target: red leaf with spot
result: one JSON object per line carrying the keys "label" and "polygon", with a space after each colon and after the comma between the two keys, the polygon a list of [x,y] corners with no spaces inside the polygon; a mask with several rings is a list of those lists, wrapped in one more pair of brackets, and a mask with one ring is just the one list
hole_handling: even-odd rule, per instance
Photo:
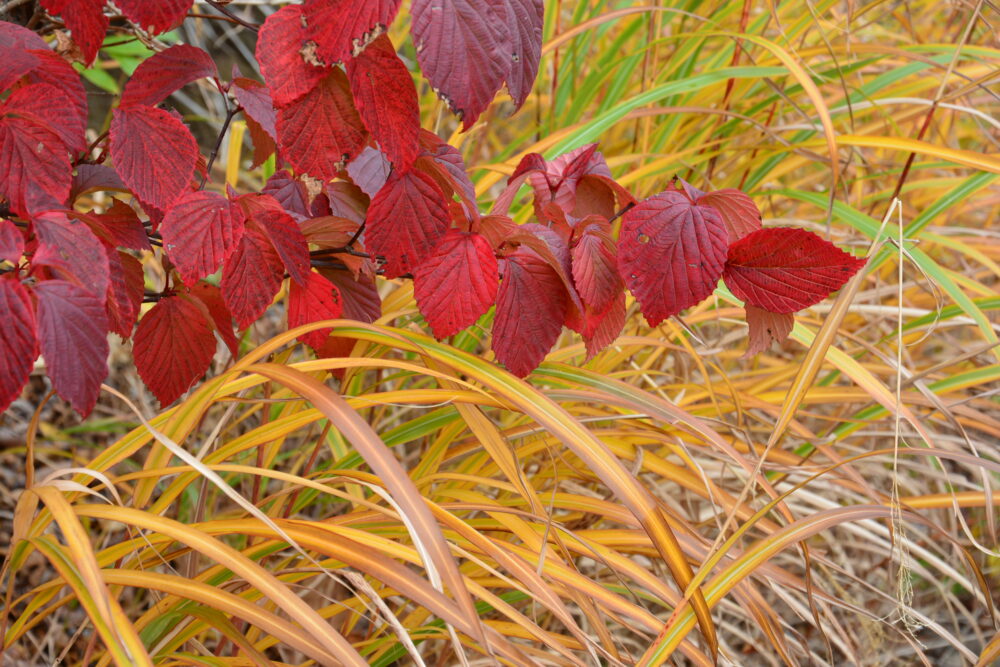
{"label": "red leaf with spot", "polygon": [[62,17],[74,40],[81,52],[87,65],[93,62],[104,39],[109,23],[109,19],[104,13],[105,0],[41,0],[41,4],[50,14]]}
{"label": "red leaf with spot", "polygon": [[106,247],[108,261],[110,269],[110,281],[105,304],[110,330],[118,334],[124,339],[130,337],[139,314],[144,294],[144,274],[141,262],[130,254],[115,249],[111,247]]}
{"label": "red leaf with spot", "polygon": [[165,249],[186,285],[193,285],[200,279],[216,272],[226,258],[234,252],[244,230],[243,219],[232,215],[230,202],[224,197],[216,193],[207,191],[185,192],[167,213],[159,227]]}
{"label": "red leaf with spot", "polygon": [[16,265],[20,260],[24,253],[24,236],[14,223],[6,219],[0,218],[0,261],[7,261]]}
{"label": "red leaf with spot", "polygon": [[498,264],[488,240],[481,235],[450,229],[438,244],[430,256],[417,267],[414,277],[414,292],[418,307],[430,326],[436,338],[440,339],[456,333],[470,326],[489,309],[496,299],[499,281]]}
{"label": "red leaf with spot", "polygon": [[492,345],[496,358],[517,376],[524,377],[538,366],[558,338],[567,312],[569,301],[566,290],[559,275],[549,264],[529,248],[521,247],[502,261],[503,278],[497,294],[496,314],[494,319]]}
{"label": "red leaf with spot", "polygon": [[154,35],[166,32],[180,24],[192,6],[192,0],[114,0],[116,6],[124,13],[126,17],[138,26]]}
{"label": "red leaf with spot", "polygon": [[138,216],[132,208],[120,200],[113,199],[112,204],[104,214],[75,214],[89,224],[94,232],[106,242],[118,247],[123,247],[138,251],[151,249],[148,236],[144,227]]}
{"label": "red leaf with spot", "polygon": [[361,151],[365,142],[365,131],[352,99],[346,76],[342,70],[334,69],[311,90],[293,102],[279,109],[277,122],[278,142],[284,158],[297,170],[323,180],[332,180],[344,164]]}
{"label": "red leaf with spot", "polygon": [[371,38],[384,30],[392,21],[399,9],[402,0],[366,0],[359,2],[355,0],[306,0],[302,8],[306,18],[308,38],[317,43],[316,53],[320,60],[328,64],[333,64],[344,60],[361,49]]}
{"label": "red leaf with spot", "polygon": [[205,312],[195,302],[184,296],[171,296],[161,300],[140,319],[134,338],[133,349],[136,367],[141,378],[163,406],[169,405],[181,396],[208,370],[216,349],[216,340]]}
{"label": "red leaf with spot", "polygon": [[421,69],[435,91],[463,121],[466,130],[471,127],[479,116],[489,105],[511,70],[512,43],[507,22],[506,8],[501,4],[476,0],[413,0],[411,8],[411,32]]}
{"label": "red leaf with spot", "polygon": [[188,292],[193,298],[197,298],[207,309],[217,332],[230,351],[233,358],[237,358],[239,354],[239,342],[234,333],[233,316],[225,304],[219,288],[204,281],[201,281],[195,285],[188,288]]}
{"label": "red leaf with spot", "polygon": [[238,201],[245,214],[262,230],[274,247],[293,280],[303,284],[307,281],[310,270],[310,260],[307,242],[297,222],[286,212],[275,198],[266,194],[250,194],[241,196]]}
{"label": "red leaf with spot", "polygon": [[255,80],[243,77],[237,77],[232,81],[231,90],[237,101],[243,108],[245,115],[257,122],[272,139],[277,139],[277,132],[276,128],[277,116],[270,92],[265,85]]}
{"label": "red leaf with spot", "polygon": [[[289,286],[288,329],[323,320],[340,318],[344,310],[339,289],[323,276],[311,271],[304,286],[294,282]],[[298,340],[317,350],[324,345],[332,329],[326,328],[299,335]]]}
{"label": "red leaf with spot", "polygon": [[765,228],[750,234],[730,246],[723,276],[726,284],[737,297],[749,304],[776,313],[794,313],[817,303],[841,287],[866,263],[864,259],[854,257],[809,231],[792,228]]}
{"label": "red leaf with spot", "polygon": [[126,84],[121,99],[121,106],[147,105],[152,106],[157,105],[186,84],[205,78],[216,78],[218,74],[215,63],[209,54],[200,48],[184,44],[179,44],[152,55],[138,66]]}
{"label": "red leaf with spot", "polygon": [[349,60],[347,66],[351,89],[361,118],[365,126],[397,169],[406,170],[413,164],[419,150],[418,139],[420,127],[419,100],[411,74],[400,58],[388,37],[382,34],[356,57]]}
{"label": "red leaf with spot", "polygon": [[40,119],[31,114],[11,112],[4,108],[0,110],[0,197],[7,197],[13,212],[23,217],[29,217],[33,212],[62,208],[69,195],[72,173],[67,151],[59,136]]}
{"label": "red leaf with spot", "polygon": [[707,193],[697,198],[696,203],[714,208],[720,215],[728,230],[730,243],[734,243],[749,234],[761,229],[761,213],[751,198],[740,190],[728,188]]}
{"label": "red leaf with spot", "polygon": [[780,343],[787,339],[794,325],[794,315],[790,313],[775,313],[747,304],[745,308],[746,318],[749,329],[749,345],[744,357],[750,357],[766,350],[775,341]]}
{"label": "red leaf with spot", "polygon": [[712,208],[693,204],[685,195],[676,191],[667,191],[645,200],[625,214],[619,239],[619,271],[628,287],[639,301],[642,312],[651,326],[657,326],[662,321],[701,301],[714,291],[726,260],[728,234],[720,215]]}
{"label": "red leaf with spot", "polygon": [[[608,231],[599,224],[588,224],[572,249],[572,273],[575,286],[586,306],[598,312],[603,312],[608,308],[616,295],[622,291],[622,284],[617,269],[617,253],[615,244]],[[607,224],[602,217],[601,221]]]}
{"label": "red leaf with spot", "polygon": [[34,218],[32,227],[40,245],[33,258],[33,263],[53,268],[60,278],[75,282],[87,290],[103,304],[109,282],[109,265],[104,247],[87,225],[77,219],[68,217],[65,212],[51,211]]}
{"label": "red leaf with spot", "polygon": [[16,90],[7,98],[5,112],[26,112],[42,121],[59,136],[65,146],[75,152],[82,152],[87,146],[85,138],[87,116],[60,90],[50,84],[39,83],[27,85]]}
{"label": "red leaf with spot", "polygon": [[261,316],[273,300],[280,288],[284,275],[284,267],[281,258],[263,231],[253,223],[249,223],[237,249],[225,262],[221,284],[223,299],[241,330],[246,328]]}
{"label": "red leaf with spot", "polygon": [[372,200],[366,219],[366,245],[370,251],[385,258],[385,277],[392,278],[412,272],[431,252],[450,226],[450,218],[443,194],[432,178],[417,170],[404,173],[394,172],[383,187]]}
{"label": "red leaf with spot", "polygon": [[29,294],[14,274],[0,275],[0,310],[4,315],[4,324],[0,328],[0,414],[2,414],[18,396],[26,383],[38,354],[35,315]]}
{"label": "red leaf with spot", "polygon": [[541,54],[544,8],[543,0],[503,0],[507,8],[508,31],[512,44],[510,52],[510,70],[506,77],[507,86],[517,108],[521,107],[530,93],[537,75]]}
{"label": "red leaf with spot", "polygon": [[183,122],[169,112],[153,107],[141,105],[115,109],[110,128],[110,147],[117,171],[125,183],[140,199],[160,209],[168,209],[181,194],[188,189],[199,157],[198,147],[194,138]]}
{"label": "red leaf with spot", "polygon": [[60,280],[48,280],[38,284],[34,289],[38,304],[37,319],[41,353],[45,359],[49,377],[57,393],[84,417],[90,414],[97,400],[101,384],[108,374],[107,359],[109,349],[107,338],[107,319],[101,299],[75,284]]}
{"label": "red leaf with spot", "polygon": [[302,24],[303,18],[302,5],[288,5],[267,17],[259,32],[256,50],[256,57],[276,107],[284,106],[312,90],[326,75],[328,69],[306,61],[301,52],[307,40],[305,29]]}

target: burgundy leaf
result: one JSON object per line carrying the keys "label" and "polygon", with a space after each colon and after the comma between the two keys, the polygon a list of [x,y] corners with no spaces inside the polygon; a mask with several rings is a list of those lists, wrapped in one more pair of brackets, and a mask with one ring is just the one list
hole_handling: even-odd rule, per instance
{"label": "burgundy leaf", "polygon": [[269,134],[250,116],[245,119],[253,145],[253,157],[251,166],[251,170],[258,168],[272,155],[276,153],[277,147],[275,139]]}
{"label": "burgundy leaf", "polygon": [[44,40],[32,31],[20,25],[6,21],[0,21],[0,50],[6,55],[7,51],[33,49],[47,49],[48,45]]}
{"label": "burgundy leaf", "polygon": [[84,62],[87,66],[93,62],[104,39],[109,23],[109,19],[104,13],[105,0],[41,0],[41,5],[52,15],[57,15],[62,17],[74,40],[84,58]]}
{"label": "burgundy leaf", "polygon": [[460,197],[470,220],[478,220],[479,214],[476,202],[475,188],[468,176],[464,160],[458,149],[446,143],[432,133],[421,130],[421,143],[424,147],[424,151],[417,162],[418,167],[435,178],[442,190],[450,195],[455,194]]}
{"label": "burgundy leaf", "polygon": [[231,312],[241,330],[246,328],[261,316],[271,303],[281,286],[284,274],[284,266],[280,257],[271,242],[260,228],[250,222],[236,250],[225,262],[221,284],[224,303]]}
{"label": "burgundy leaf", "polygon": [[107,359],[109,348],[107,340],[107,319],[101,299],[73,283],[60,280],[47,280],[33,288],[38,301],[38,332],[41,352],[45,359],[49,377],[57,393],[85,418],[97,402],[101,383],[108,374]]}
{"label": "burgundy leaf", "polygon": [[498,360],[517,376],[525,377],[540,364],[559,336],[569,303],[566,291],[557,272],[531,249],[522,246],[503,261],[503,279],[498,291],[496,312],[493,328],[492,347]]}
{"label": "burgundy leaf", "polygon": [[103,306],[109,283],[109,265],[104,247],[87,225],[77,219],[68,217],[65,212],[51,211],[33,218],[33,228],[40,245],[33,258],[33,264],[49,266],[62,278],[77,283],[96,297]]}
{"label": "burgundy leaf", "polygon": [[226,258],[234,252],[242,236],[244,227],[243,220],[231,214],[229,201],[217,193],[206,191],[184,193],[168,211],[159,228],[164,247],[185,283],[190,286],[202,278],[216,272]]}
{"label": "burgundy leaf", "polygon": [[275,198],[266,194],[260,193],[244,195],[238,199],[239,205],[247,216],[262,229],[266,236],[270,240],[293,280],[303,284],[307,281],[310,270],[310,260],[307,242],[297,223],[281,206]]}
{"label": "burgundy leaf", "polygon": [[544,180],[547,164],[543,156],[538,153],[528,153],[523,156],[515,170],[508,179],[507,185],[495,201],[492,213],[506,216],[519,190],[531,173],[539,172]]}
{"label": "burgundy leaf", "polygon": [[24,236],[14,223],[6,219],[0,218],[0,261],[6,261],[11,263],[17,265],[24,253]]}
{"label": "burgundy leaf", "polygon": [[112,199],[112,204],[104,214],[75,214],[90,225],[95,234],[111,245],[139,251],[151,249],[148,236],[142,223],[133,209],[119,199]]}
{"label": "burgundy leaf", "polygon": [[585,331],[584,336],[585,347],[588,361],[601,351],[613,343],[620,336],[625,324],[626,318],[625,291],[619,291],[613,299],[609,307],[602,313],[598,315],[588,315],[584,327]]}
{"label": "burgundy leaf", "polygon": [[[344,310],[339,289],[323,276],[311,271],[304,286],[294,282],[289,286],[288,319],[288,328],[290,329],[317,321],[340,318]],[[317,350],[323,346],[332,330],[327,328],[300,335],[298,340]]]}
{"label": "burgundy leaf", "polygon": [[507,86],[517,108],[521,107],[530,93],[537,75],[541,54],[544,8],[543,0],[503,0],[507,7],[507,15],[508,31],[513,44],[510,53],[510,70],[506,77]]}
{"label": "burgundy leaf", "polygon": [[28,83],[41,83],[50,85],[60,90],[70,103],[76,107],[79,117],[85,120],[88,115],[87,95],[80,76],[73,67],[60,56],[46,47],[44,50],[34,50],[30,52],[38,61],[39,65],[27,74]]}
{"label": "burgundy leaf", "polygon": [[639,302],[644,315],[651,326],[656,326],[662,321],[701,301],[713,292],[722,273],[728,242],[728,234],[719,214],[712,208],[694,205],[679,191],[667,191],[645,200],[625,214],[619,239],[619,271],[627,285]]}
{"label": "burgundy leaf", "polygon": [[144,294],[144,274],[141,262],[128,253],[106,246],[108,261],[110,268],[110,281],[105,304],[110,330],[118,334],[124,339],[129,338],[138,317]]}
{"label": "burgundy leaf", "polygon": [[341,181],[326,184],[324,192],[327,198],[330,214],[353,220],[359,223],[363,222],[371,199],[354,184]]}
{"label": "burgundy leaf", "polygon": [[134,338],[133,349],[136,367],[141,378],[157,398],[162,406],[168,405],[184,394],[208,369],[216,349],[216,340],[207,317],[194,301],[184,296],[171,296],[161,300],[140,319]]}
{"label": "burgundy leaf", "polygon": [[347,62],[351,90],[361,118],[365,126],[397,169],[406,170],[413,164],[419,150],[418,139],[420,128],[419,99],[411,74],[400,58],[388,37],[382,34],[358,55]]}
{"label": "burgundy leaf", "polygon": [[272,139],[277,139],[277,132],[276,128],[277,116],[270,92],[264,84],[249,78],[237,77],[232,82],[231,90],[237,101],[243,108],[245,115],[257,122]]}
{"label": "burgundy leaf", "polygon": [[483,236],[451,229],[438,244],[430,256],[417,267],[414,277],[414,293],[418,306],[431,328],[436,338],[440,339],[456,333],[471,325],[492,306],[496,298],[499,280],[497,260],[487,239]]}
{"label": "burgundy leaf", "polygon": [[471,127],[479,116],[489,105],[511,70],[512,41],[507,23],[506,8],[501,4],[476,0],[413,0],[411,8],[412,22],[411,31],[421,69],[435,91],[463,121],[466,131]]}
{"label": "burgundy leaf", "polygon": [[227,346],[233,358],[237,358],[239,354],[239,342],[235,336],[232,315],[224,302],[219,288],[204,281],[200,282],[189,288],[188,292],[193,298],[197,298],[207,309],[216,331]]}
{"label": "burgundy leaf", "polygon": [[392,278],[412,272],[431,252],[450,226],[450,217],[441,190],[430,177],[417,170],[404,173],[394,172],[384,186],[372,200],[366,220],[366,245],[370,251],[385,258],[385,277]]}
{"label": "burgundy leaf", "polygon": [[272,196],[280,205],[286,211],[301,218],[308,218],[310,215],[308,190],[301,180],[296,178],[286,169],[276,171],[268,180],[261,191],[261,192]]}
{"label": "burgundy leaf", "polygon": [[303,19],[302,5],[288,5],[267,17],[259,32],[256,50],[256,57],[275,104],[279,107],[286,105],[312,90],[326,75],[328,69],[306,61],[302,53],[307,37],[302,23]]}
{"label": "burgundy leaf", "polygon": [[208,53],[197,47],[184,44],[179,44],[166,49],[145,60],[137,67],[125,86],[121,99],[121,106],[147,105],[156,106],[177,90],[189,83],[204,78],[216,78],[218,74],[215,63]]}
{"label": "burgundy leaf", "polygon": [[176,199],[189,187],[199,156],[197,144],[187,127],[175,116],[164,110],[148,106],[132,106],[115,109],[110,128],[110,146],[116,169],[123,180],[139,198],[161,209],[169,209]]}
{"label": "burgundy leaf", "polygon": [[192,6],[192,0],[114,0],[116,5],[125,15],[129,19],[139,27],[154,35],[166,32],[180,24]]}
{"label": "burgundy leaf", "polygon": [[794,315],[790,313],[775,313],[747,304],[745,308],[746,318],[749,329],[749,345],[744,357],[749,357],[764,351],[775,341],[780,343],[787,339],[794,325]]}
{"label": "burgundy leaf", "polygon": [[356,279],[347,271],[332,269],[321,269],[320,273],[339,289],[343,306],[343,317],[367,323],[373,322],[381,316],[381,300],[373,277],[364,275]]}
{"label": "burgundy leaf", "polygon": [[74,201],[82,195],[97,191],[111,191],[126,192],[128,189],[114,170],[106,165],[100,164],[95,165],[89,164],[81,164],[76,166],[76,173],[73,179],[70,196],[70,201]]}
{"label": "burgundy leaf", "polygon": [[302,8],[307,22],[307,36],[317,44],[316,51],[318,58],[329,65],[342,61],[352,54],[357,54],[369,41],[383,32],[392,21],[399,9],[402,0],[365,0],[361,2],[353,0],[306,0]]}
{"label": "burgundy leaf", "polygon": [[572,250],[572,273],[575,286],[586,306],[598,312],[603,312],[608,308],[617,294],[622,292],[622,284],[617,269],[617,255],[615,243],[608,233],[597,225],[589,225],[579,238]]}
{"label": "burgundy leaf", "polygon": [[17,279],[16,274],[0,275],[0,310],[4,315],[4,324],[0,328],[0,414],[2,414],[19,395],[27,381],[38,353],[35,317],[30,297],[27,291]]}
{"label": "burgundy leaf", "polygon": [[49,84],[38,83],[28,85],[16,90],[8,97],[5,107],[5,112],[26,112],[41,120],[59,136],[65,146],[75,152],[82,152],[87,146],[84,134],[86,129],[86,115],[80,113],[80,109],[59,89]]}
{"label": "burgundy leaf", "polygon": [[794,313],[817,303],[841,287],[866,263],[864,259],[854,257],[809,231],[793,228],[765,228],[749,234],[730,246],[723,276],[726,284],[737,297],[749,304],[776,313]]}
{"label": "burgundy leaf", "polygon": [[347,164],[346,170],[352,181],[369,197],[374,197],[385,184],[392,170],[392,166],[384,153],[373,146],[366,146],[357,156]]}
{"label": "burgundy leaf", "polygon": [[728,230],[730,243],[734,243],[749,234],[761,229],[761,213],[751,198],[740,190],[728,188],[701,195],[695,202],[700,205],[710,206],[719,212]]}
{"label": "burgundy leaf", "polygon": [[7,197],[13,212],[23,217],[29,217],[33,212],[61,208],[68,197],[72,175],[68,153],[59,136],[40,119],[28,113],[8,113],[6,109],[0,109],[0,197]]}
{"label": "burgundy leaf", "polygon": [[[4,51],[4,56],[0,61],[0,90],[6,90],[28,73],[40,65],[38,58],[31,53],[23,50],[9,48]],[[0,23],[0,25],[13,25],[5,23]]]}
{"label": "burgundy leaf", "polygon": [[279,110],[277,123],[278,141],[283,157],[298,171],[307,173],[324,181],[333,179],[344,164],[360,152],[365,142],[364,128],[353,102],[345,74],[339,69],[333,69],[312,90]]}

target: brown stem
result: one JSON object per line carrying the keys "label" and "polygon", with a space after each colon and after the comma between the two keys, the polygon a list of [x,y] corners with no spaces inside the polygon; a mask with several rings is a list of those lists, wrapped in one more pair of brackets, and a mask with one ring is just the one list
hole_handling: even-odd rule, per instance
{"label": "brown stem", "polygon": [[249,22],[235,14],[224,5],[220,4],[217,0],[206,0],[211,6],[234,22],[255,32],[259,32],[259,26]]}
{"label": "brown stem", "polygon": [[219,153],[223,141],[233,118],[243,108],[238,105],[227,109],[227,115],[218,136],[215,144],[207,162],[205,173],[203,174],[199,189],[204,189],[210,173]]}

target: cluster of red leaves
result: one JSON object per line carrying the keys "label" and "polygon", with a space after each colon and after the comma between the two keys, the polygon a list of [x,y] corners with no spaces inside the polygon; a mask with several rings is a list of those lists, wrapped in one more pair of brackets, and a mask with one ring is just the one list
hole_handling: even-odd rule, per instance
{"label": "cluster of red leaves", "polygon": [[[613,342],[624,326],[626,285],[653,325],[711,294],[721,277],[746,304],[753,351],[788,334],[792,312],[811,305],[842,285],[861,263],[808,231],[760,228],[760,215],[750,198],[734,189],[704,194],[686,185],[638,203],[614,178],[594,144],[548,161],[534,153],[522,160],[488,214],[481,213],[460,152],[422,128],[413,76],[384,32],[400,7],[400,0],[310,0],[274,12],[260,29],[256,53],[265,82],[239,75],[223,83],[209,54],[189,45],[172,46],[145,61],[128,81],[96,160],[85,143],[87,101],[77,73],[32,32],[0,22],[0,93],[10,91],[0,107],[0,193],[11,219],[0,218],[0,302],[7,316],[0,331],[0,411],[6,408],[22,389],[39,353],[43,354],[55,390],[84,415],[92,409],[107,371],[108,331],[132,338],[137,371],[163,405],[176,400],[207,371],[220,338],[235,357],[240,351],[234,329],[247,329],[271,304],[288,277],[288,327],[341,317],[371,322],[382,312],[375,276],[413,278],[417,306],[438,339],[460,332],[495,307],[492,346],[498,360],[521,377],[537,367],[565,326],[581,334],[591,356]],[[470,126],[505,83],[517,106],[525,100],[537,72],[541,44],[542,0],[412,0],[412,33],[421,67],[430,84]],[[210,79],[248,124],[257,166],[273,154],[282,166],[258,193],[204,191],[209,169],[181,116],[159,107],[175,90],[198,79]],[[106,26],[103,0],[42,0],[49,12],[61,15],[88,60],[93,58]],[[160,33],[181,21],[191,1],[152,2],[117,0],[115,5],[141,28]],[[347,354],[352,344],[321,329],[299,337],[322,357]],[[118,199],[101,211],[78,211],[80,196],[95,189],[132,195],[133,207]],[[523,185],[532,191],[536,221],[517,226],[507,213]],[[146,295],[142,257],[158,257],[169,279],[158,291]],[[156,304],[139,318],[144,296]],[[616,235],[615,219],[629,208]]]}

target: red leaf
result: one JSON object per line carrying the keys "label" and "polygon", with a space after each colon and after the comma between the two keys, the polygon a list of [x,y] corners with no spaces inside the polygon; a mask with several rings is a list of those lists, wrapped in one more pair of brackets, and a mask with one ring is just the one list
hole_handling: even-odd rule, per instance
{"label": "red leaf", "polygon": [[488,240],[491,246],[495,249],[499,247],[505,240],[518,232],[518,226],[507,215],[502,215],[491,214],[482,217],[480,223],[479,230]]}
{"label": "red leaf", "polygon": [[[5,90],[11,87],[20,79],[32,70],[39,66],[39,59],[28,51],[9,48],[4,51],[4,56],[0,61],[0,90]],[[0,25],[12,25],[1,23]]]}
{"label": "red leaf", "polygon": [[17,265],[24,253],[24,236],[14,223],[6,219],[0,218],[0,261],[6,261],[11,263]]}
{"label": "red leaf", "polygon": [[133,209],[119,199],[112,199],[112,204],[104,214],[75,214],[89,224],[94,232],[105,241],[117,247],[122,247],[139,251],[151,249],[148,236],[142,223]]}
{"label": "red leaf", "polygon": [[38,330],[41,352],[45,359],[49,376],[57,393],[71,404],[76,411],[85,417],[90,413],[97,401],[101,383],[108,374],[107,359],[109,349],[106,333],[108,329],[104,306],[99,298],[83,288],[63,280],[47,280],[33,288],[38,301]]}
{"label": "red leaf", "polygon": [[495,3],[476,0],[413,0],[411,8],[412,23],[411,31],[421,69],[435,91],[463,121],[467,131],[490,103],[510,70],[512,44],[507,23],[506,8]]}
{"label": "red leaf", "polygon": [[365,126],[397,169],[406,170],[413,164],[419,150],[418,137],[420,126],[419,101],[416,89],[411,75],[405,64],[401,61],[388,37],[382,34],[356,57],[346,62],[350,85],[360,116]]}
{"label": "red leaf", "polygon": [[749,329],[749,345],[744,357],[750,357],[766,350],[773,341],[782,342],[788,337],[794,325],[794,315],[790,313],[775,313],[747,304],[745,308],[747,322]]}
{"label": "red leaf", "polygon": [[79,48],[84,58],[84,62],[87,66],[93,62],[104,39],[109,23],[109,19],[104,13],[105,0],[41,0],[41,5],[52,15],[57,15],[61,16],[72,35],[74,41]]}
{"label": "red leaf", "polygon": [[257,122],[272,139],[277,139],[277,132],[276,128],[277,116],[270,92],[264,84],[249,78],[237,77],[232,81],[231,90],[237,101],[243,108],[245,115]]}
{"label": "red leaf", "polygon": [[285,211],[274,197],[261,193],[240,196],[238,201],[245,214],[259,226],[273,245],[293,280],[303,284],[307,281],[310,270],[310,260],[307,242],[296,221]]}
{"label": "red leaf", "polygon": [[283,156],[297,171],[307,173],[324,181],[333,179],[345,163],[360,152],[365,142],[364,128],[353,102],[345,74],[339,69],[334,69],[309,92],[278,111],[277,127],[279,143]]}
{"label": "red leaf", "polygon": [[175,116],[164,110],[148,106],[131,106],[114,110],[110,130],[110,146],[116,169],[124,182],[141,199],[160,209],[169,209],[176,199],[189,187],[199,156],[197,144],[187,127]]}
{"label": "red leaf", "polygon": [[27,78],[29,83],[41,83],[51,85],[60,90],[70,103],[76,107],[79,117],[85,121],[88,115],[87,95],[80,76],[69,63],[65,61],[62,57],[45,47],[44,50],[36,50],[30,51],[38,61],[38,66],[29,73]]}
{"label": "red leaf", "polygon": [[547,168],[547,164],[543,156],[537,153],[528,153],[523,156],[515,170],[508,179],[507,185],[495,201],[492,210],[493,214],[502,215],[507,214],[519,190],[531,172],[540,172],[543,176]]}
{"label": "red leaf", "polygon": [[468,176],[465,163],[461,153],[454,147],[448,144],[432,133],[422,130],[420,134],[424,150],[417,162],[418,167],[435,178],[443,191],[449,194],[458,194],[470,220],[478,220],[479,214],[476,202],[475,188]]}
{"label": "red leaf", "polygon": [[385,184],[392,170],[392,166],[384,153],[375,147],[366,146],[357,156],[347,164],[346,170],[354,184],[370,197],[374,197]]}
{"label": "red leaf", "polygon": [[284,276],[284,267],[280,257],[263,231],[256,225],[249,223],[236,251],[225,262],[221,284],[223,299],[226,305],[232,313],[240,330],[244,329],[257,320],[272,302],[280,287]]}
{"label": "red leaf", "polygon": [[497,296],[499,278],[497,261],[488,240],[483,236],[451,229],[438,244],[431,255],[416,268],[414,279],[414,292],[418,306],[431,328],[436,338],[445,338],[470,326],[492,306]]}
{"label": "red leaf", "polygon": [[192,0],[114,0],[117,7],[124,13],[127,18],[143,29],[154,35],[166,32],[180,24],[192,6]]}
{"label": "red leaf", "polygon": [[558,338],[567,312],[569,300],[561,279],[556,271],[530,248],[522,247],[503,260],[503,279],[498,291],[496,312],[493,328],[492,347],[498,360],[517,376],[524,377],[538,366]]}
{"label": "red leaf", "polygon": [[201,281],[188,289],[189,294],[200,301],[207,309],[217,332],[230,351],[233,358],[237,358],[239,354],[239,342],[235,336],[232,315],[224,302],[219,288],[204,281]]}
{"label": "red leaf", "polygon": [[752,233],[730,246],[723,277],[727,286],[739,298],[749,304],[776,313],[794,313],[817,303],[841,287],[866,263],[864,259],[856,258],[811,232],[794,228],[765,228]]}
{"label": "red leaf", "polygon": [[375,263],[364,255],[364,246],[354,237],[360,225],[352,220],[335,216],[324,216],[317,218],[313,218],[302,223],[302,231],[308,242],[317,246],[321,249],[344,249],[348,242],[354,239],[351,251],[344,250],[340,252],[331,253],[330,257],[341,262],[351,271],[352,275],[356,278],[365,273],[370,276],[375,275]]}
{"label": "red leaf", "polygon": [[597,224],[587,225],[572,250],[572,273],[575,286],[586,306],[600,313],[607,309],[617,294],[622,292],[622,284],[617,269],[617,254],[614,242],[610,235]]}
{"label": "red leaf", "polygon": [[302,55],[302,50],[307,39],[304,27],[302,5],[288,5],[267,17],[259,32],[256,50],[256,57],[276,107],[284,106],[312,90],[326,74],[327,69],[307,62]]}
{"label": "red leaf", "polygon": [[261,192],[272,196],[285,211],[301,218],[310,218],[309,197],[305,184],[300,180],[292,176],[288,170],[284,169],[275,172],[268,180]]}
{"label": "red leaf", "polygon": [[76,174],[73,179],[70,196],[70,200],[74,201],[84,194],[96,191],[111,191],[126,192],[128,189],[121,180],[117,173],[111,168],[105,165],[79,164],[76,168]]}
{"label": "red leaf", "polygon": [[507,86],[516,108],[520,108],[530,93],[537,75],[541,54],[544,8],[543,0],[506,0],[508,31],[512,42],[510,70],[506,77]]}
{"label": "red leaf", "polygon": [[35,317],[30,297],[27,291],[17,279],[16,274],[0,275],[0,312],[4,313],[4,323],[0,330],[0,414],[2,414],[18,396],[26,383],[38,354]]}
{"label": "red leaf", "polygon": [[16,90],[8,97],[5,107],[6,112],[26,112],[41,120],[58,135],[64,145],[74,152],[82,152],[87,146],[84,133],[86,129],[86,115],[58,88],[49,84],[38,83],[27,85]]}
{"label": "red leaf", "polygon": [[0,116],[0,195],[9,199],[11,211],[23,217],[29,217],[33,212],[61,208],[69,195],[72,173],[67,150],[58,135],[41,120],[30,114],[13,112],[9,114],[4,107]]}
{"label": "red leaf", "polygon": [[381,34],[392,21],[398,11],[402,0],[365,0],[361,2],[354,0],[306,0],[303,6],[303,12],[306,18],[308,38],[317,43],[317,55],[324,63],[331,64],[345,60],[349,55],[356,54],[371,39]]}
{"label": "red leaf", "polygon": [[163,246],[185,283],[190,286],[202,278],[216,272],[225,259],[235,251],[244,229],[243,219],[232,215],[230,201],[216,193],[205,191],[185,192],[167,213],[159,228],[163,241]]}
{"label": "red leaf", "polygon": [[417,170],[404,173],[394,172],[384,186],[371,201],[366,220],[366,245],[369,251],[386,258],[385,277],[392,278],[412,272],[431,252],[450,226],[450,218],[441,190],[429,176]]}
{"label": "red leaf", "polygon": [[271,155],[276,153],[277,147],[275,139],[262,128],[253,118],[248,116],[245,120],[253,145],[253,157],[251,166],[251,170],[255,169],[265,163]]}
{"label": "red leaf", "polygon": [[[344,310],[339,289],[323,276],[311,271],[304,287],[294,282],[289,286],[288,329],[323,320],[340,318]],[[299,335],[298,340],[317,350],[324,345],[332,329],[326,328]]]}
{"label": "red leaf", "polygon": [[354,184],[341,181],[326,184],[324,191],[327,198],[329,209],[329,214],[353,220],[359,223],[363,222],[371,199]]}
{"label": "red leaf", "polygon": [[105,304],[110,330],[118,334],[124,339],[129,338],[138,317],[144,294],[144,274],[141,262],[130,254],[105,246],[110,268],[110,281]]}
{"label": "red leaf", "polygon": [[749,234],[761,229],[761,213],[751,198],[740,190],[728,188],[705,194],[696,199],[696,204],[710,206],[719,212],[728,230],[730,243],[734,243]]}
{"label": "red leaf", "polygon": [[626,318],[625,293],[619,290],[607,310],[598,315],[587,314],[585,323],[583,337],[588,361],[601,351],[613,343],[621,333],[624,327]]}
{"label": "red leaf", "polygon": [[619,239],[619,271],[627,285],[639,302],[644,315],[651,326],[700,302],[714,291],[725,264],[728,234],[719,214],[712,208],[694,205],[679,191],[667,191],[645,200],[625,214]]}
{"label": "red leaf", "polygon": [[65,212],[51,211],[34,218],[33,228],[40,245],[33,258],[33,263],[55,268],[60,277],[77,283],[96,297],[103,306],[109,283],[109,265],[104,247],[88,226],[76,219],[68,217]]}
{"label": "red leaf", "polygon": [[320,273],[339,289],[343,306],[343,317],[367,323],[373,322],[381,316],[381,300],[373,277],[362,274],[358,279],[353,278],[349,272],[335,269],[321,269]]}
{"label": "red leaf", "polygon": [[136,367],[141,378],[157,398],[162,406],[168,405],[184,394],[208,369],[216,349],[216,340],[206,315],[197,304],[185,296],[171,296],[161,300],[140,319],[134,338],[133,350]]}
{"label": "red leaf", "polygon": [[218,76],[216,65],[210,55],[200,48],[184,44],[178,44],[152,55],[138,66],[126,84],[121,99],[121,106],[147,105],[155,106],[188,83],[204,78],[214,78]]}

